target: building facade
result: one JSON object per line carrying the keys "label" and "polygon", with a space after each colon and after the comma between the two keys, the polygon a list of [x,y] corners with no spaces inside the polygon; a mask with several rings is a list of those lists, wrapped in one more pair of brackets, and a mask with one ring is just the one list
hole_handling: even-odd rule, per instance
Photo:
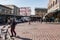
{"label": "building facade", "polygon": [[47,9],[45,8],[35,8],[35,15],[32,15],[31,18],[32,21],[37,21],[41,22],[43,18],[43,16],[47,13]]}
{"label": "building facade", "polygon": [[20,15],[23,16],[30,16],[31,14],[31,8],[29,7],[20,7]]}
{"label": "building facade", "polygon": [[47,13],[47,9],[45,8],[35,8],[35,15],[38,17],[44,18],[42,17]]}
{"label": "building facade", "polygon": [[12,15],[11,11],[12,9],[3,5],[0,5],[0,23],[4,23],[7,22],[8,17],[11,17],[8,15]]}
{"label": "building facade", "polygon": [[49,0],[48,7],[48,13],[52,12],[56,10],[60,10],[60,7],[59,3],[60,5],[60,0]]}
{"label": "building facade", "polygon": [[4,5],[12,9],[11,13],[13,14],[11,15],[20,16],[20,11],[19,7],[18,7],[14,5]]}
{"label": "building facade", "polygon": [[3,15],[3,14],[6,15],[11,15],[12,14],[11,11],[12,9],[8,7],[1,5],[0,6],[0,14]]}
{"label": "building facade", "polygon": [[55,17],[53,18],[56,19],[56,18],[60,19],[60,0],[49,0],[48,7],[48,11],[46,15],[45,16],[49,18]]}

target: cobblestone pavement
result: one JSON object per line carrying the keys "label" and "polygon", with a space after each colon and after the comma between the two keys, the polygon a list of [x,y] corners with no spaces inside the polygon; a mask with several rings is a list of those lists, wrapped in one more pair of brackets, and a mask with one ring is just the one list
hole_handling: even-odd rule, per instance
{"label": "cobblestone pavement", "polygon": [[44,23],[42,24],[38,22],[39,23],[35,22],[37,23],[31,23],[30,25],[27,23],[16,24],[18,25],[16,27],[17,37],[13,39],[15,40],[60,40],[60,25],[58,24],[48,24]]}

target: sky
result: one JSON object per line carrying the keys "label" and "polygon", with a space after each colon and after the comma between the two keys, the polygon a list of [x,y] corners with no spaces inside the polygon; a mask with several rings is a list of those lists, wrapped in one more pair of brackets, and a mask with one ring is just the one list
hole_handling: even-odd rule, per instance
{"label": "sky", "polygon": [[37,8],[47,8],[48,4],[48,0],[0,0],[0,4],[5,5],[16,5],[18,7],[31,7],[32,12],[31,13],[33,16],[35,13],[34,9]]}

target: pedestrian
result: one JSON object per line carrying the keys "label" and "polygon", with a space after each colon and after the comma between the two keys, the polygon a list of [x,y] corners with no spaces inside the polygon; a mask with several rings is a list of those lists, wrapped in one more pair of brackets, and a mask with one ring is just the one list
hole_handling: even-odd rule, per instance
{"label": "pedestrian", "polygon": [[43,21],[43,20],[41,17],[41,25]]}
{"label": "pedestrian", "polygon": [[11,37],[15,36],[16,38],[16,30],[15,32],[16,22],[14,18],[11,23]]}
{"label": "pedestrian", "polygon": [[29,20],[29,24],[32,24],[30,22]]}
{"label": "pedestrian", "polygon": [[30,17],[28,23],[29,21],[29,26],[31,24],[31,20]]}
{"label": "pedestrian", "polygon": [[7,24],[10,24],[11,20],[9,18],[7,21]]}

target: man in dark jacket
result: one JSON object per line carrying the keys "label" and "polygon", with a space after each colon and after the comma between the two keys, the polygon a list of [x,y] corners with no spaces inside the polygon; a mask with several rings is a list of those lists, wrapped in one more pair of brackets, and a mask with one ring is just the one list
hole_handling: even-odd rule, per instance
{"label": "man in dark jacket", "polygon": [[[16,32],[15,31],[16,23],[14,18],[11,23],[11,35],[12,33],[11,37],[13,37],[15,35],[16,37]],[[13,34],[14,34],[14,35],[13,36]]]}

